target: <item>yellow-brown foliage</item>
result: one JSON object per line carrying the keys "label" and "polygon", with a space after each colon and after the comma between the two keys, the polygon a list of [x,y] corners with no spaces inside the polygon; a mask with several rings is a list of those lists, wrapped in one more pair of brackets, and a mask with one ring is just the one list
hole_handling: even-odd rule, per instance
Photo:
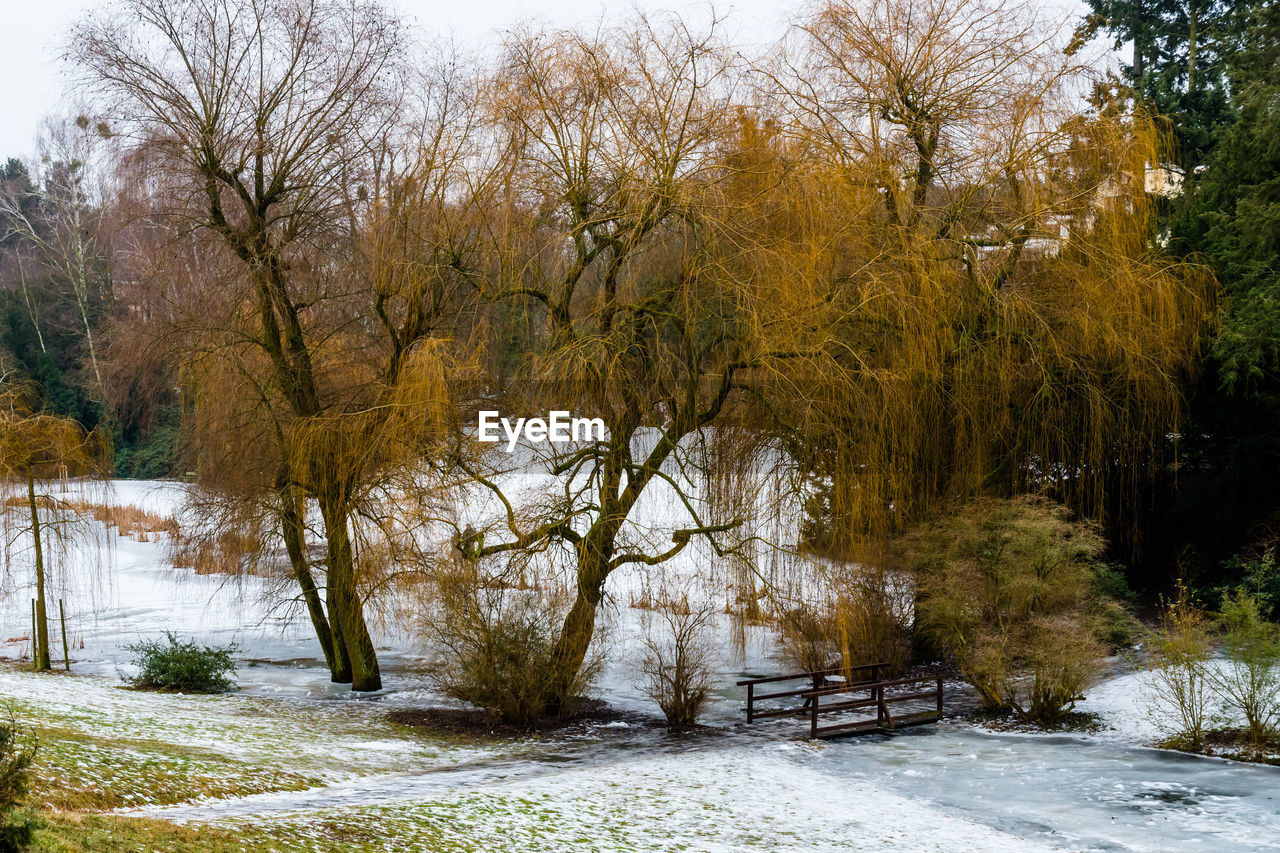
{"label": "yellow-brown foliage", "polygon": [[1159,255],[1152,247],[1153,207],[1145,191],[1145,172],[1165,155],[1163,139],[1144,114],[1080,113],[1071,100],[1086,74],[1057,52],[1051,36],[1019,5],[998,0],[833,0],[815,5],[801,26],[798,52],[789,65],[769,66],[770,94],[791,105],[770,127],[745,122],[740,147],[788,172],[755,195],[757,215],[736,215],[738,241],[757,248],[749,273],[793,294],[768,293],[769,303],[789,306],[811,290],[830,305],[831,359],[820,374],[792,374],[776,382],[795,400],[784,428],[804,436],[793,451],[813,472],[825,529],[810,530],[814,544],[839,550],[894,534],[953,499],[992,489],[1010,494],[1048,488],[1078,510],[1097,517],[1110,495],[1128,494],[1154,463],[1180,419],[1183,385],[1195,367],[1214,292],[1206,271]]}

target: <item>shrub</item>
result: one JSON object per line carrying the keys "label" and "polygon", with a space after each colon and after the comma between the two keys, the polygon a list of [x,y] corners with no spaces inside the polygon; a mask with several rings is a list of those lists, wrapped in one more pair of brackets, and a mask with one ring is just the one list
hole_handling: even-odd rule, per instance
{"label": "shrub", "polygon": [[1264,618],[1262,603],[1256,595],[1240,589],[1224,600],[1218,619],[1226,661],[1224,665],[1212,670],[1211,681],[1221,695],[1227,710],[1236,712],[1245,719],[1249,735],[1255,746],[1262,747],[1273,733],[1280,718],[1280,627]]}
{"label": "shrub", "polygon": [[192,641],[182,641],[172,632],[166,631],[164,640],[146,640],[126,647],[134,656],[132,663],[140,669],[137,675],[127,680],[136,688],[166,690],[194,693],[215,693],[228,691],[236,686],[230,677],[235,667],[233,656],[237,646],[201,646]]}
{"label": "shrub", "polygon": [[1177,598],[1162,608],[1160,629],[1149,639],[1153,655],[1148,666],[1147,688],[1152,702],[1152,718],[1158,726],[1175,740],[1197,750],[1202,744],[1210,695],[1209,682],[1210,633],[1204,613],[1191,599],[1185,587],[1179,586]]}
{"label": "shrub", "polygon": [[539,588],[520,589],[482,577],[473,564],[463,564],[439,580],[436,618],[427,623],[427,633],[439,648],[432,665],[432,681],[446,695],[484,709],[506,722],[521,725],[545,716],[552,707],[563,716],[573,713],[579,697],[601,669],[602,659],[597,655],[586,660],[565,696],[552,694],[553,674],[558,671],[555,646],[565,611],[565,601]]}
{"label": "shrub", "polygon": [[918,581],[916,628],[953,659],[990,710],[1013,713],[1025,721],[1054,726],[1098,676],[1105,651],[1095,619],[1098,604],[1097,579],[1104,543],[1093,526],[1073,519],[1067,509],[1040,498],[1026,497],[1008,500],[980,499],[906,537],[901,546]]}
{"label": "shrub", "polygon": [[20,807],[29,789],[30,767],[35,757],[37,746],[33,737],[23,731],[10,715],[6,720],[0,722],[0,853],[21,853],[29,848],[37,822],[30,813]]}
{"label": "shrub", "polygon": [[657,609],[650,619],[645,640],[646,653],[641,664],[641,681],[638,686],[660,706],[671,731],[682,731],[692,728],[701,716],[709,700],[715,660],[715,650],[710,630],[717,611],[711,604],[689,604],[687,596],[680,599],[681,606]]}

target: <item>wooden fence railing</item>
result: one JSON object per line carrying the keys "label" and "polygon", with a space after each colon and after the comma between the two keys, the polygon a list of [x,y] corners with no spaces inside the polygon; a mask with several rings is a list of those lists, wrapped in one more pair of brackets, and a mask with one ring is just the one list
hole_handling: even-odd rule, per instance
{"label": "wooden fence railing", "polygon": [[[805,716],[809,717],[811,738],[879,730],[891,730],[905,726],[936,721],[942,717],[944,699],[942,678],[924,676],[882,681],[879,676],[888,663],[881,662],[849,668],[839,668],[740,681],[736,684],[747,688],[747,721],[786,716]],[[819,724],[824,714],[828,717],[866,708],[875,708],[875,716],[852,720],[844,719],[824,725]],[[933,698],[933,707],[928,710],[895,715],[890,706],[905,702],[917,702]],[[809,687],[757,694],[756,686],[802,680],[810,681]],[[760,702],[804,698],[803,704],[761,709],[757,707]],[[868,678],[857,678],[862,673],[869,674]],[[925,689],[913,689],[926,684],[930,686]]]}
{"label": "wooden fence railing", "polygon": [[[808,698],[802,706],[762,711],[755,710],[756,703],[772,700],[809,696],[816,690],[831,688],[845,690],[877,681],[880,671],[889,665],[886,661],[847,668],[838,667],[822,670],[738,681],[737,686],[747,686],[747,722],[751,723],[758,719],[795,714],[809,706]],[[790,689],[777,692],[760,694],[755,692],[756,686],[800,680],[809,681],[809,686],[799,689]],[[870,678],[861,679],[854,677],[861,673],[870,673]]]}

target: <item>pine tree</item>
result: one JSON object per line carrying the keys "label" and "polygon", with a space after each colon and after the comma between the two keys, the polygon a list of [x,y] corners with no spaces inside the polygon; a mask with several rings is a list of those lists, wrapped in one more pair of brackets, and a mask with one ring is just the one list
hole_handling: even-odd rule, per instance
{"label": "pine tree", "polygon": [[1132,62],[1124,67],[1125,77],[1137,97],[1158,113],[1165,116],[1178,141],[1178,165],[1189,171],[1202,163],[1212,145],[1217,130],[1230,120],[1227,85],[1227,61],[1237,48],[1240,35],[1239,12],[1229,0],[1087,0],[1091,11],[1076,34],[1078,39],[1086,39],[1103,30],[1114,37],[1116,49],[1132,42]]}
{"label": "pine tree", "polygon": [[1257,394],[1280,381],[1280,261],[1280,4],[1262,1],[1249,10],[1244,47],[1231,63],[1230,75],[1236,121],[1225,131],[1177,212],[1174,230],[1179,249],[1203,253],[1219,277],[1226,297],[1222,330],[1214,346],[1214,354],[1221,364],[1221,378],[1227,389]]}

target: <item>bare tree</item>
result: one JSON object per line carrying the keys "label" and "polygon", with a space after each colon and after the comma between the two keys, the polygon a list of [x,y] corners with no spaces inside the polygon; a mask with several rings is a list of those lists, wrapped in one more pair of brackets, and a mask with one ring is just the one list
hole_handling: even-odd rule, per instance
{"label": "bare tree", "polygon": [[[43,412],[32,388],[5,374],[0,364],[0,497],[0,528],[5,540],[4,556],[7,565],[12,547],[24,534],[30,537],[36,595],[34,616],[33,659],[39,672],[51,669],[48,629],[48,593],[52,571],[47,558],[56,551],[50,546],[69,541],[82,521],[73,505],[44,490],[44,481],[64,479],[69,476],[100,475],[107,465],[109,445],[98,432],[87,432],[74,420]],[[25,518],[13,519],[15,511],[25,512]]]}
{"label": "bare tree", "polygon": [[810,531],[813,543],[837,549],[890,533],[942,506],[949,497],[992,489],[1014,492],[1052,484],[1065,501],[1091,515],[1126,503],[1109,499],[1135,486],[1158,457],[1182,410],[1180,380],[1193,370],[1211,290],[1204,274],[1146,251],[1153,208],[1143,189],[1145,165],[1159,160],[1162,142],[1148,118],[1113,110],[1081,113],[1073,100],[1089,82],[1083,68],[1060,52],[1055,30],[1030,5],[1010,0],[832,0],[811,5],[784,48],[755,70],[765,100],[780,138],[817,173],[826,167],[831,216],[847,224],[830,236],[832,273],[850,277],[862,307],[842,333],[847,367],[796,421],[794,453],[815,475],[815,505],[831,529]]}
{"label": "bare tree", "polygon": [[790,107],[795,123],[821,142],[824,155],[856,167],[851,173],[874,184],[890,220],[906,228],[923,227],[930,239],[971,240],[975,214],[986,209],[1013,261],[998,264],[1004,279],[1039,218],[1044,201],[1035,191],[1061,124],[1073,112],[1067,103],[1081,68],[1059,51],[1052,31],[1030,7],[1012,0],[832,0],[813,4],[797,27],[793,49],[762,69],[769,94]]}
{"label": "bare tree", "polygon": [[[250,476],[224,475],[273,515],[336,681],[350,681],[356,690],[379,690],[381,679],[363,608],[371,589],[361,574],[361,522],[378,514],[363,512],[387,471],[420,459],[431,410],[443,405],[442,350],[429,342],[449,332],[441,318],[453,317],[451,296],[465,280],[460,243],[467,235],[441,213],[467,194],[457,178],[468,140],[467,98],[457,57],[420,78],[422,99],[409,98],[406,42],[399,22],[376,2],[280,0],[125,0],[78,26],[69,47],[134,156],[144,159],[158,209],[151,215],[173,234],[150,273],[158,280],[171,275],[185,290],[171,294],[176,321],[166,331],[186,339],[207,471],[237,472],[236,455],[251,457]],[[323,608],[305,545],[305,514],[309,499],[318,507],[325,539]],[[263,442],[249,454],[243,439]]]}

